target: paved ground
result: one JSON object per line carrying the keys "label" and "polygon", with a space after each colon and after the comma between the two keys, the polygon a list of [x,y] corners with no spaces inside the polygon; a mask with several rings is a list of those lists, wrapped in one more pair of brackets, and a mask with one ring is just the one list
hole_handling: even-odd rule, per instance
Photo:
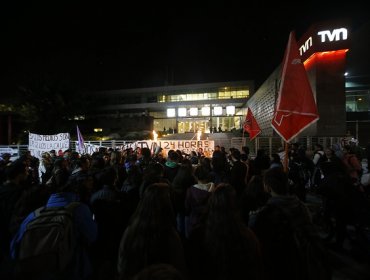
{"label": "paved ground", "polygon": [[[333,270],[333,280],[370,280],[370,228],[364,229],[362,238],[359,238],[354,227],[348,226],[347,228],[348,236],[342,249],[333,249],[331,245],[327,244],[329,250],[330,258]],[[320,211],[321,203],[321,198],[318,196],[309,194],[307,197],[307,205],[314,214]],[[320,227],[320,235],[324,238],[328,235],[324,228]]]}

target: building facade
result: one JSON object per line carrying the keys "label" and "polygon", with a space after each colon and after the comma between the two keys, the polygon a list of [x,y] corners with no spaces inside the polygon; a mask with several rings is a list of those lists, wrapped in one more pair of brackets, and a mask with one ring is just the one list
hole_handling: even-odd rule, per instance
{"label": "building facade", "polygon": [[153,130],[174,133],[193,133],[199,130],[203,133],[210,133],[216,131],[231,131],[241,129],[245,117],[247,100],[254,92],[254,81],[238,81],[234,82],[214,83],[131,89],[94,92],[89,95],[99,104],[86,120],[98,127],[104,125],[98,121],[109,119],[102,129],[110,133],[117,133],[121,130]]}

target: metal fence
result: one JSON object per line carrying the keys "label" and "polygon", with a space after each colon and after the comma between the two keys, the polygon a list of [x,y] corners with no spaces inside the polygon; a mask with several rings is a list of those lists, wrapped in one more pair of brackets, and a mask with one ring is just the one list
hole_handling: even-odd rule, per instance
{"label": "metal fence", "polygon": [[[258,137],[251,141],[246,137],[233,137],[229,139],[216,139],[214,144],[220,146],[225,147],[226,151],[233,147],[241,150],[242,146],[246,146],[249,147],[251,156],[255,155],[258,149],[265,149],[268,154],[276,153],[284,147],[284,141],[279,137]],[[312,149],[316,143],[320,144],[324,147],[330,147],[336,143],[341,143],[345,137],[302,137],[296,139],[302,146],[308,149]],[[136,142],[136,140],[113,140],[109,141],[84,141],[87,143],[102,147],[118,149],[128,144]],[[7,146],[0,146],[0,148],[5,148],[9,147],[18,150],[20,155],[24,154],[28,149],[28,145],[11,145]],[[70,149],[74,152],[76,149],[76,141],[70,141]]]}

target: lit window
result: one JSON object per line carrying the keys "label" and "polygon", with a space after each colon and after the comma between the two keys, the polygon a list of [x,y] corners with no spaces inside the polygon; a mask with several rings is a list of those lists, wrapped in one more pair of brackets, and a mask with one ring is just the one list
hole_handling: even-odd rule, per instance
{"label": "lit window", "polygon": [[190,108],[190,116],[198,116],[198,108]]}
{"label": "lit window", "polygon": [[226,109],[226,114],[229,115],[234,115],[235,113],[235,106],[227,106]]}
{"label": "lit window", "polygon": [[217,116],[222,115],[222,110],[223,112],[222,107],[216,106],[218,107],[214,107],[214,115]]}
{"label": "lit window", "polygon": [[181,117],[185,117],[187,113],[187,112],[186,108],[178,108],[178,116]]}
{"label": "lit window", "polygon": [[176,115],[176,110],[173,108],[168,108],[167,111],[167,117],[175,117]]}
{"label": "lit window", "polygon": [[210,107],[202,107],[201,112],[202,112],[202,116],[209,116],[210,114]]}

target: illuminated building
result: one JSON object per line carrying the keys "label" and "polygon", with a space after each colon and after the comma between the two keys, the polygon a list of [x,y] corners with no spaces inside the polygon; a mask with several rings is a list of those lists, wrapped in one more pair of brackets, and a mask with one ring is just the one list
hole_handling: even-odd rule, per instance
{"label": "illuminated building", "polygon": [[[253,81],[239,81],[233,82],[199,84],[145,88],[115,90],[94,92],[90,93],[91,98],[95,99],[99,105],[86,119],[86,123],[92,123],[96,126],[109,126],[110,134],[122,130],[150,130],[171,132],[184,133],[190,132],[195,133],[199,130],[203,133],[209,133],[220,127],[224,131],[229,131],[241,129],[246,113],[246,103],[248,99],[254,92],[254,85]],[[105,121],[109,118],[109,122]]]}

